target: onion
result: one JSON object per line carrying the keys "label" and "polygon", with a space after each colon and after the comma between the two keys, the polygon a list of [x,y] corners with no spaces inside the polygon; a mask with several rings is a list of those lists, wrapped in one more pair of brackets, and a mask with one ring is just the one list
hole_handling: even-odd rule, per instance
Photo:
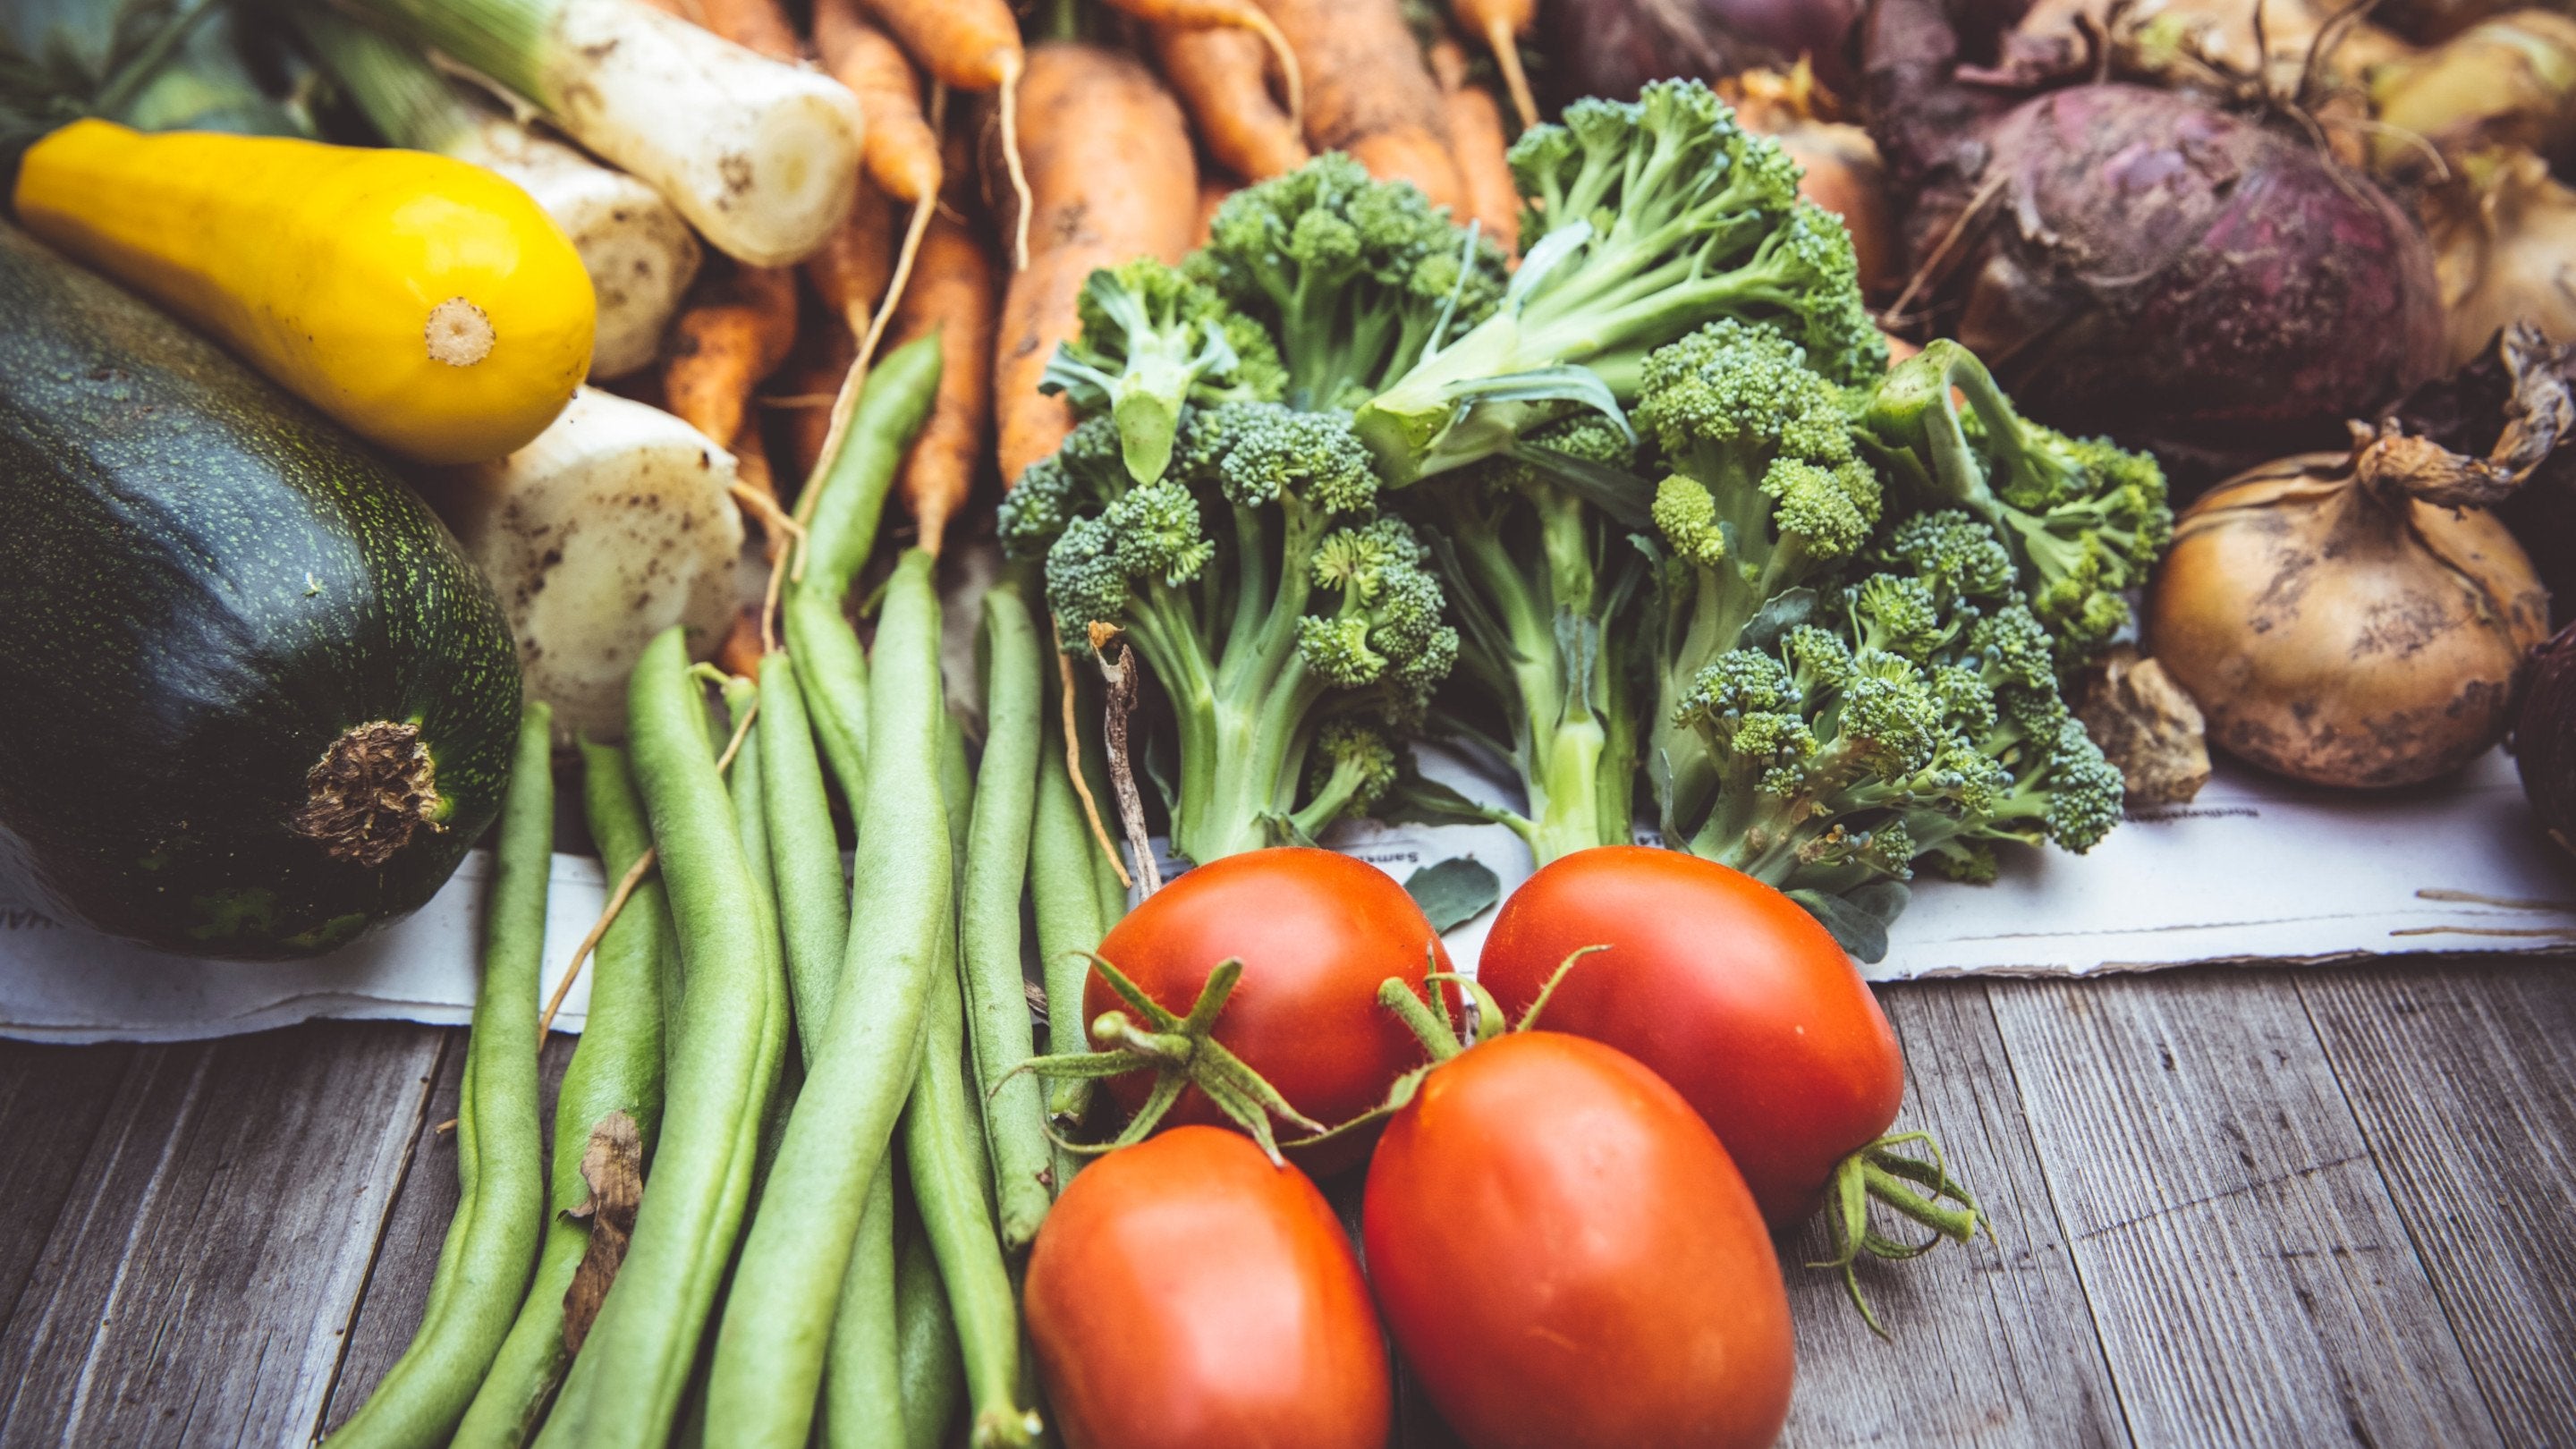
{"label": "onion", "polygon": [[2382,170],[2410,176],[2441,169],[2428,151],[2450,158],[2497,147],[2531,149],[2562,163],[2576,158],[2576,19],[2544,11],[2524,10],[2490,20],[2415,58],[2378,67],[2371,73],[2368,91],[2382,129],[2372,140],[2373,163]]}
{"label": "onion", "polygon": [[2447,316],[2446,362],[2461,366],[2482,354],[2501,328],[2520,319],[2534,322],[2551,341],[2576,341],[2576,192],[2555,179],[2537,155],[2521,151],[2463,159],[2453,185],[2430,195],[2425,202],[2428,230],[2436,247],[2436,267]]}
{"label": "onion", "polygon": [[[2201,707],[2212,743],[2254,764],[2306,781],[2344,787],[2389,787],[2421,782],[2454,770],[2491,747],[2505,733],[2527,655],[2548,634],[2546,594],[2525,553],[2488,509],[2508,496],[2576,425],[2566,382],[2548,368],[2531,368],[2512,402],[2513,415],[2490,459],[2468,459],[2389,425],[2375,431],[2355,424],[2351,450],[2285,458],[2222,484],[2185,511],[2149,598],[2145,631],[2154,655]],[[2508,346],[2540,347],[2529,329],[2518,329]]]}
{"label": "onion", "polygon": [[2511,0],[2383,0],[2372,12],[2375,21],[2420,44],[2431,44],[2444,40],[2488,17],[2511,8]]}
{"label": "onion", "polygon": [[2540,824],[2561,848],[2576,854],[2576,625],[2551,638],[2534,656],[2526,696],[2515,725],[2512,744],[2524,790]]}

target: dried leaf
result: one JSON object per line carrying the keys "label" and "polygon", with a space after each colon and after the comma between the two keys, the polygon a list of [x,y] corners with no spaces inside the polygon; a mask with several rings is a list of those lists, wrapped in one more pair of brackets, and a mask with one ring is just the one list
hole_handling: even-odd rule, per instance
{"label": "dried leaf", "polygon": [[579,1168],[590,1195],[568,1215],[590,1220],[591,1233],[586,1252],[565,1295],[564,1341],[568,1352],[578,1353],[628,1249],[642,1190],[641,1145],[638,1123],[623,1110],[611,1112],[593,1128]]}
{"label": "dried leaf", "polygon": [[2156,660],[2140,657],[2133,647],[2121,646],[2107,655],[2100,669],[2086,680],[2075,709],[2091,737],[2123,775],[2130,805],[2174,805],[2188,802],[2208,780],[2211,770],[2203,717],[2195,702],[2173,682]]}

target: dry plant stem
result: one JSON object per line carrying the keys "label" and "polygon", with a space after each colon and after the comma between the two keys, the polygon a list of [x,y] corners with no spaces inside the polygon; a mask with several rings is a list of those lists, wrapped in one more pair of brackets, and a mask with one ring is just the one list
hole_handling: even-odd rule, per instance
{"label": "dry plant stem", "polygon": [[[585,962],[647,874],[656,866],[659,851],[648,848],[624,875],[595,922],[583,938],[553,990],[539,1021],[539,1034],[541,1041]],[[730,768],[757,716],[756,706],[739,721],[715,766],[720,777]]]}
{"label": "dry plant stem", "polygon": [[1105,715],[1106,753],[1124,833],[1143,877],[1142,895],[1149,897],[1161,888],[1163,882],[1147,831],[1141,797],[1134,776],[1130,755],[1128,726],[1137,695],[1134,651],[1122,641],[1112,638],[1096,646],[1107,678],[1109,695]]}
{"label": "dry plant stem", "polygon": [[1067,773],[1077,797],[1081,800],[1091,833],[1108,859],[1122,887],[1132,890],[1135,883],[1107,829],[1080,763],[1078,718],[1076,702],[1076,679],[1070,655],[1057,655],[1060,680],[1061,722],[1067,746],[1065,758]]}
{"label": "dry plant stem", "polygon": [[1013,244],[1014,270],[1025,269],[1028,264],[1028,238],[1034,201],[1022,157],[1017,128],[1017,89],[1025,68],[1025,58],[1015,49],[1005,56],[1002,65],[1003,76],[999,97],[999,122],[1007,172],[1014,195],[1016,212]]}

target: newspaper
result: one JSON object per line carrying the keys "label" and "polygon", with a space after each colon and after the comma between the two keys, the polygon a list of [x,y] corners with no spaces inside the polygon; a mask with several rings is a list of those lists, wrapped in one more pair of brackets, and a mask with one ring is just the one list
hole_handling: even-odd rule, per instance
{"label": "newspaper", "polygon": [[[2001,879],[1988,887],[1924,881],[1893,930],[1888,958],[1863,969],[1873,981],[1972,975],[2082,975],[2212,962],[2301,963],[2400,953],[2565,952],[2576,948],[2576,867],[2533,826],[2510,760],[2494,752],[2454,779],[2402,793],[2357,795],[2305,788],[2226,764],[2191,805],[2138,812],[2089,855],[2008,850]],[[476,977],[480,911],[491,862],[479,851],[423,910],[350,947],[304,963],[191,961],[112,941],[44,917],[12,882],[0,879],[0,1036],[66,1042],[190,1039],[264,1030],[312,1018],[385,1018],[454,1024],[469,1018]],[[1527,850],[1502,826],[1357,826],[1341,827],[1325,842],[1403,879],[1419,868],[1464,855],[1488,866],[1505,895],[1531,872]],[[606,888],[596,860],[558,854],[552,872],[544,987],[548,990],[600,909]],[[1491,910],[1447,934],[1452,961],[1472,970]],[[1457,761],[1431,761],[1425,768],[1467,791],[1491,786]],[[578,1031],[586,1011],[587,979],[575,983],[555,1026]]]}

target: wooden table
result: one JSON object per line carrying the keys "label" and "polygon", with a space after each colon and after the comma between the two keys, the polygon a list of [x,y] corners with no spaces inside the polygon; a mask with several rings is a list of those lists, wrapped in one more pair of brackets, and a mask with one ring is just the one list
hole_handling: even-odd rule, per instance
{"label": "wooden table", "polygon": [[[1870,1337],[1829,1275],[1796,1266],[1819,1255],[1820,1232],[1784,1245],[1800,1332],[1791,1443],[2576,1445],[2576,962],[2449,963],[2296,970],[2201,970],[2081,983],[1999,981],[1920,984],[1887,990],[1913,1076],[1903,1125],[1931,1128],[1995,1213],[2000,1241],[1866,1273],[1894,1344]],[[412,1331],[455,1193],[451,1147],[433,1129],[453,1112],[462,1033],[393,1023],[314,1025],[247,1038],[165,1047],[0,1049],[0,1445],[298,1444],[350,1414]],[[1415,1394],[1403,1410],[1406,1446],[1451,1443]]]}

